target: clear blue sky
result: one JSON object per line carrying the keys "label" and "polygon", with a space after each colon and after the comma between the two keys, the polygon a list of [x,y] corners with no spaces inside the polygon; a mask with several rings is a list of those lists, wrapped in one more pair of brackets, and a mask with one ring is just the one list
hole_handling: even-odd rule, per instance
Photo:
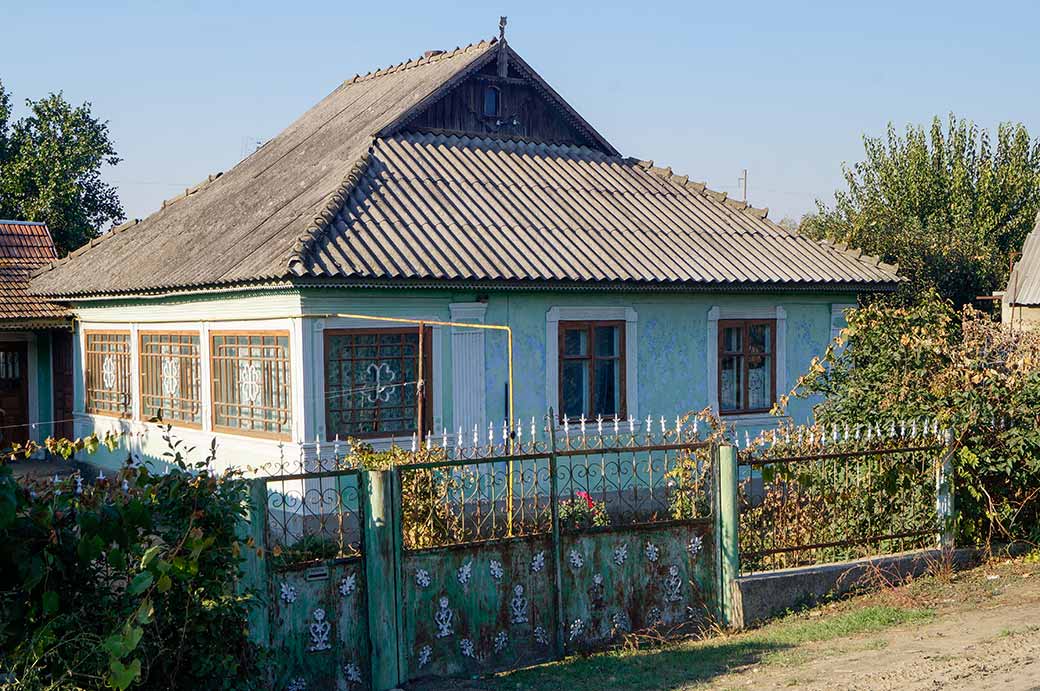
{"label": "clear blue sky", "polygon": [[1040,4],[1001,2],[767,2],[597,3],[594,9],[542,0],[521,3],[307,2],[201,2],[127,3],[0,0],[0,21],[4,37],[0,76],[18,104],[60,89],[72,102],[92,101],[95,113],[108,121],[123,162],[105,174],[118,187],[129,217],[145,217],[167,199],[213,172],[230,168],[257,139],[269,139],[346,78],[421,54],[425,49],[446,49],[496,35],[499,14],[509,15],[509,43],[624,154],[652,160],[735,195],[741,169],[749,169],[749,202],[770,207],[773,220],[810,211],[816,198],[829,199],[841,181],[840,164],[860,159],[862,134],[882,134],[887,123],[925,122],[951,111],[989,128],[1004,120],[1022,121],[1036,137],[1040,134]]}

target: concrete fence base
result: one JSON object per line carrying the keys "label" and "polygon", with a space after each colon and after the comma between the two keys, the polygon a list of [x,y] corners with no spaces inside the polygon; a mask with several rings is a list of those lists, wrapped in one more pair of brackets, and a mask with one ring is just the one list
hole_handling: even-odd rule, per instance
{"label": "concrete fence base", "polygon": [[[730,601],[732,606],[731,626],[738,629],[748,627],[791,610],[814,605],[825,599],[842,595],[861,588],[876,588],[882,585],[879,575],[889,582],[926,573],[934,565],[943,563],[945,557],[940,549],[929,549],[823,565],[787,569],[753,574],[736,578],[731,583]],[[972,548],[954,549],[949,556],[952,568],[959,569],[976,564],[981,556],[980,550]]]}

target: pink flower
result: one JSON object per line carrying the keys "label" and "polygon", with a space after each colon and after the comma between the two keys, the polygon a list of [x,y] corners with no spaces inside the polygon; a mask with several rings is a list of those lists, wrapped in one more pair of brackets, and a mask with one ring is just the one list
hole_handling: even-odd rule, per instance
{"label": "pink flower", "polygon": [[579,491],[575,493],[578,498],[584,499],[589,509],[594,508],[595,504],[588,492],[583,491]]}

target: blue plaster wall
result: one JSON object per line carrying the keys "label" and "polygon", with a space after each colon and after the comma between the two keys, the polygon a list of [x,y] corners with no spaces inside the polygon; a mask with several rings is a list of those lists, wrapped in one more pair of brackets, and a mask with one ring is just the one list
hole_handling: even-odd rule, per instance
{"label": "blue plaster wall", "polygon": [[[726,308],[783,306],[787,313],[786,352],[786,389],[776,391],[778,396],[788,392],[814,356],[821,355],[830,341],[831,304],[855,303],[853,294],[644,294],[509,293],[488,295],[487,323],[507,324],[514,330],[515,404],[517,415],[524,419],[545,415],[546,314],[551,307],[623,306],[635,309],[638,321],[638,400],[640,416],[675,418],[677,414],[704,409],[709,403],[707,361],[709,348],[716,348],[716,341],[708,341],[708,316],[711,306]],[[507,368],[505,338],[486,338],[486,390],[488,420],[504,419]],[[788,411],[797,421],[810,420],[813,401],[793,400]]]}

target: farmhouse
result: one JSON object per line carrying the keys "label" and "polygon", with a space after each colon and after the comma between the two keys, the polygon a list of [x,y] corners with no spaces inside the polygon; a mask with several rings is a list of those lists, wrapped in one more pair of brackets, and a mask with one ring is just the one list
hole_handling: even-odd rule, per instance
{"label": "farmhouse", "polygon": [[315,443],[360,436],[381,444],[423,434],[473,436],[508,420],[542,418],[549,408],[572,419],[669,417],[708,406],[744,426],[766,425],[771,406],[843,324],[843,312],[864,291],[891,291],[899,280],[894,267],[846,248],[820,244],[770,222],[764,209],[753,208],[659,164],[623,156],[500,37],[453,50],[428,52],[418,58],[347,80],[272,140],[223,175],[212,176],[140,222],[125,224],[37,273],[32,291],[67,305],[75,316],[75,413],[77,434],[123,428],[133,453],[158,458],[165,448],[150,419],[159,416],[187,440],[204,446],[215,436],[225,458],[262,459],[275,453],[308,454]]}

